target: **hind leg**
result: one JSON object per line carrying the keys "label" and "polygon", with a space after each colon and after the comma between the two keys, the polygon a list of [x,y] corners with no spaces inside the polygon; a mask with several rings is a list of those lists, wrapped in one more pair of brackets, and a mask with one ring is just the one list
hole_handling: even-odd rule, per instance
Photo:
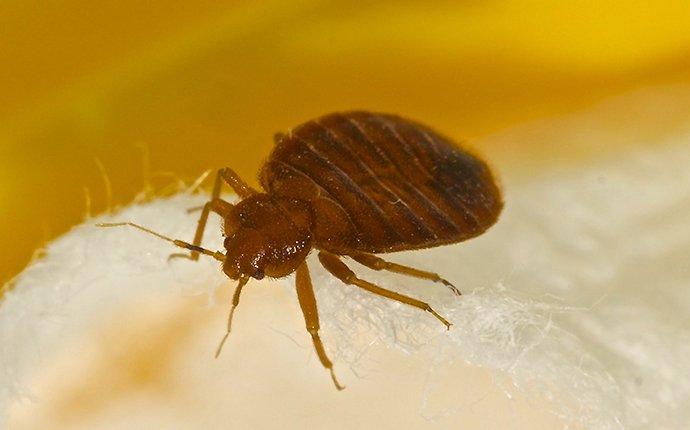
{"label": "hind leg", "polygon": [[439,282],[448,287],[451,291],[457,295],[461,295],[461,292],[452,284],[435,273],[421,270],[391,262],[386,261],[374,255],[362,253],[357,253],[349,255],[349,256],[360,264],[375,270],[384,270],[422,279],[426,279],[435,282]]}
{"label": "hind leg", "polygon": [[429,304],[402,294],[385,289],[359,278],[340,260],[339,256],[324,251],[320,251],[318,255],[320,261],[326,270],[346,284],[357,286],[372,293],[415,307],[428,312],[433,315],[449,329],[451,325],[448,321],[436,312]]}

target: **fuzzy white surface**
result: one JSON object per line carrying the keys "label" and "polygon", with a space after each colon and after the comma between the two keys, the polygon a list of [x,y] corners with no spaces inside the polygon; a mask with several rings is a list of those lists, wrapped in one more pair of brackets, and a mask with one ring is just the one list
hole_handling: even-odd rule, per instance
{"label": "fuzzy white surface", "polygon": [[[371,344],[384,344],[411,354],[432,347],[435,358],[429,362],[430,375],[424,398],[429,399],[448,382],[443,375],[459,362],[466,361],[493,370],[498,384],[513,385],[530,398],[545,398],[564,420],[595,429],[622,428],[684,428],[690,421],[690,319],[690,136],[683,136],[672,145],[621,155],[585,169],[555,172],[514,187],[506,183],[506,209],[498,224],[485,235],[461,245],[389,256],[393,260],[440,272],[464,291],[464,297],[456,298],[441,286],[368,270],[349,263],[364,278],[426,300],[455,325],[448,332],[430,315],[340,284],[321,269],[313,255],[310,260],[326,347],[340,368],[347,362],[356,373]],[[173,250],[169,244],[131,229],[98,229],[92,224],[106,220],[133,220],[176,238],[192,238],[196,215],[187,215],[183,209],[197,205],[205,197],[184,194],[129,207],[114,216],[88,221],[49,245],[45,257],[35,262],[21,274],[0,308],[0,407],[32,394],[31,378],[40,368],[50,365],[52,355],[119,304],[141,294],[204,294],[227,283],[216,262],[208,258],[196,263],[166,260]],[[218,223],[210,223],[205,246],[215,249],[220,247]],[[452,405],[424,408],[431,415],[456,413]],[[292,277],[281,281],[292,295]]]}

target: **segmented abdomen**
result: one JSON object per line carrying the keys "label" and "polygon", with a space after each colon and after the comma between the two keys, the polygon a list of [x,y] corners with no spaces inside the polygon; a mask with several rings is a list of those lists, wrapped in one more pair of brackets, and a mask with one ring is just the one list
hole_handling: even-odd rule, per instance
{"label": "segmented abdomen", "polygon": [[269,194],[312,200],[316,225],[315,246],[342,253],[348,250],[378,253],[423,248],[462,241],[478,235],[495,223],[502,208],[501,195],[490,170],[484,162],[423,125],[392,115],[363,112],[347,112],[327,115],[299,126],[280,139],[261,172],[261,184]]}

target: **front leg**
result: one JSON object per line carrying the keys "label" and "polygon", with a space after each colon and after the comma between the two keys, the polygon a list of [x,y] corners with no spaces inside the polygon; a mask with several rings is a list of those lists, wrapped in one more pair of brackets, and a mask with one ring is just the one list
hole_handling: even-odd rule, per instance
{"label": "front leg", "polygon": [[[223,168],[218,171],[216,177],[210,199],[203,207],[192,244],[195,246],[200,246],[202,241],[209,214],[212,211],[224,218],[228,216],[234,206],[230,203],[220,198],[221,187],[223,181],[227,183],[240,198],[245,198],[258,192],[250,187],[230,168]],[[172,254],[169,258],[182,257],[197,261],[199,257],[199,252],[193,251],[189,254]]]}
{"label": "front leg", "polygon": [[[218,175],[220,177],[229,185],[238,196],[242,199],[246,198],[254,194],[257,194],[258,192],[247,184],[234,170],[228,167],[219,170]],[[217,195],[211,197],[219,197],[219,187]],[[218,178],[216,180],[218,184]]]}

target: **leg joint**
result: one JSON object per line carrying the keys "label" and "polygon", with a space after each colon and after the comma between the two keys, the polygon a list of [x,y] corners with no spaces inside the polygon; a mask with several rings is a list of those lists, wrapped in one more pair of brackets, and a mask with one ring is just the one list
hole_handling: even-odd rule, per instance
{"label": "leg joint", "polygon": [[351,256],[354,260],[363,265],[372,269],[377,270],[381,270],[385,269],[388,265],[384,260],[373,255],[366,254],[362,253],[358,253]]}

